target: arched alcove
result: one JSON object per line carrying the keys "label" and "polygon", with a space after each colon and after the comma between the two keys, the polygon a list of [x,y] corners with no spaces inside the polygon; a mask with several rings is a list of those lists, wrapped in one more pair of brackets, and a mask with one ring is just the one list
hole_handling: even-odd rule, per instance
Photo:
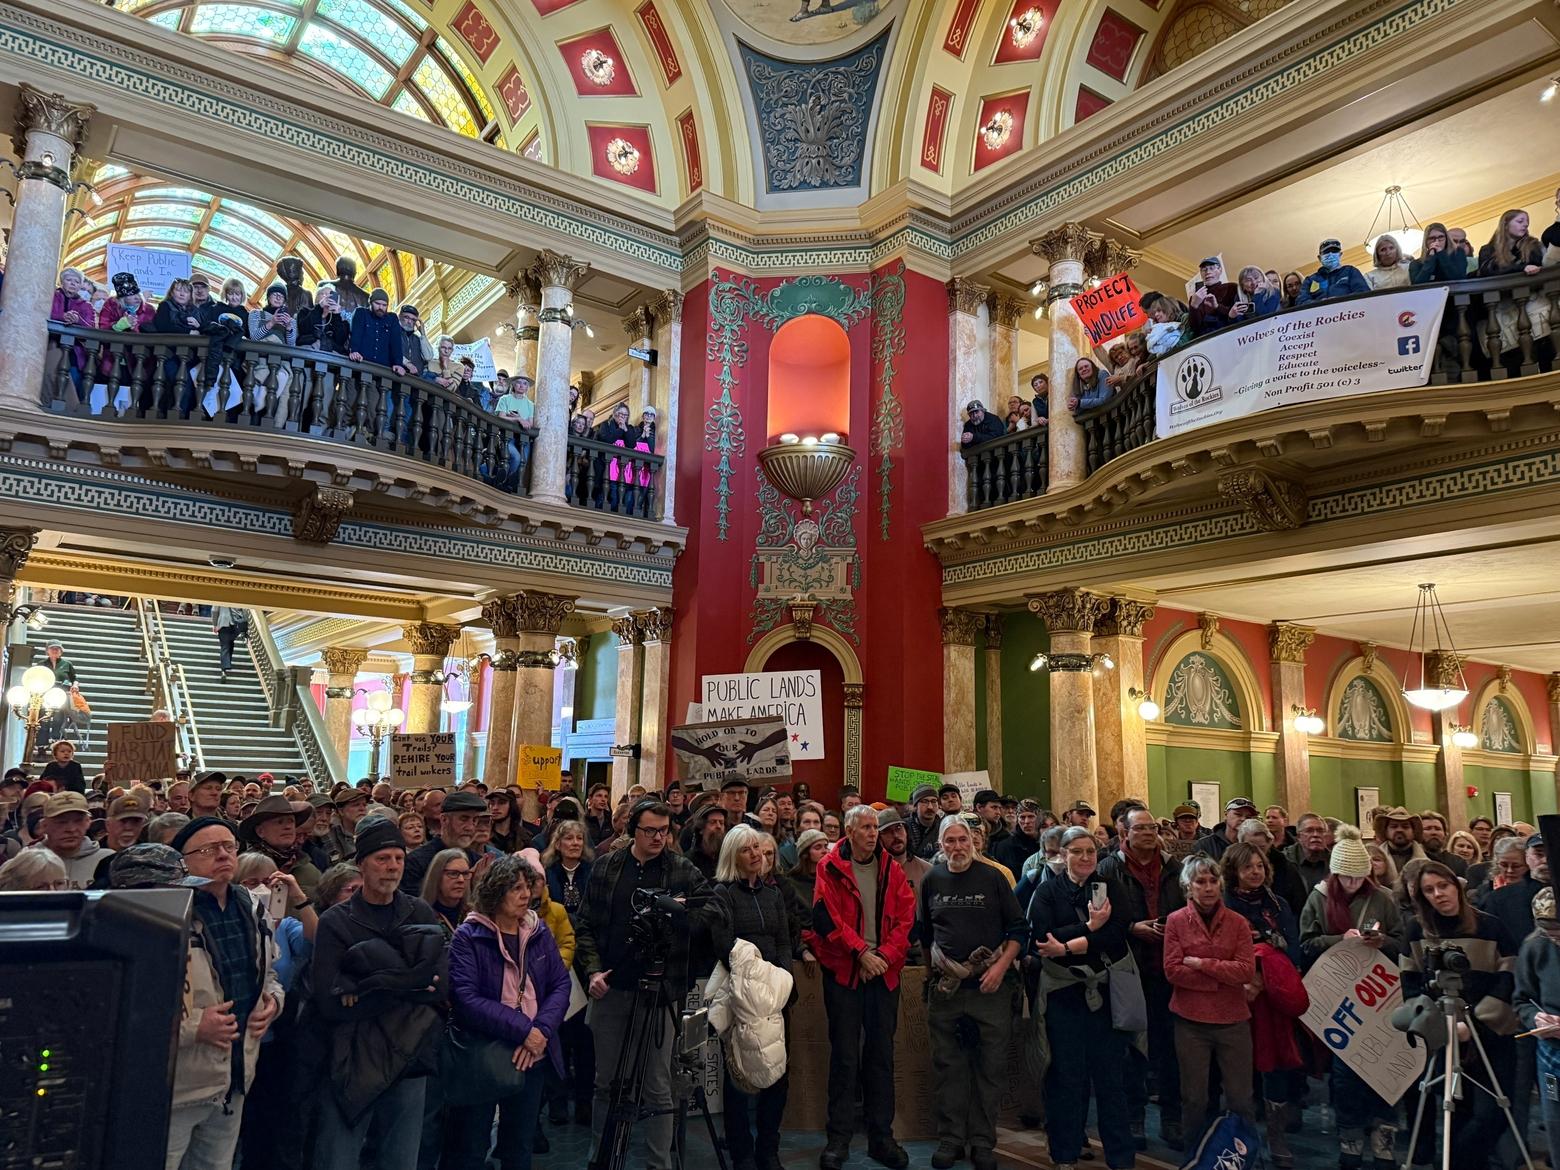
{"label": "arched alcove", "polygon": [[784,323],[771,339],[769,352],[767,433],[770,440],[788,432],[804,437],[833,433],[846,437],[849,425],[850,395],[850,344],[846,332],[836,320],[819,314],[809,312]]}
{"label": "arched alcove", "polygon": [[807,781],[815,795],[836,791],[842,782],[860,788],[862,781],[863,707],[864,684],[861,663],[850,643],[830,628],[815,623],[806,639],[798,638],[795,625],[783,625],[765,635],[750,650],[743,670],[750,672],[785,669],[819,669],[823,690],[826,756],[824,761],[802,761],[793,763],[793,779]]}
{"label": "arched alcove", "polygon": [[[1402,695],[1402,684],[1380,657],[1357,656],[1344,663],[1335,675],[1329,689],[1326,708],[1319,713],[1326,723],[1326,734],[1354,742],[1408,743],[1412,742],[1412,715]],[[1363,693],[1357,683],[1370,689]]]}
{"label": "arched alcove", "polygon": [[1470,717],[1471,730],[1479,737],[1481,750],[1504,755],[1525,755],[1534,752],[1536,739],[1533,719],[1521,694],[1514,686],[1502,689],[1497,679],[1484,684],[1474,696]]}

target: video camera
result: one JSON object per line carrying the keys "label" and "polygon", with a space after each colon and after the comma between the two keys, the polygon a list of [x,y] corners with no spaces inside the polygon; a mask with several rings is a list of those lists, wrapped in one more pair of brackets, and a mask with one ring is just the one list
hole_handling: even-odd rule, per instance
{"label": "video camera", "polygon": [[1423,950],[1422,971],[1425,981],[1423,994],[1405,1002],[1392,1013],[1391,1022],[1394,1028],[1407,1034],[1411,1047],[1416,1041],[1422,1041],[1432,1050],[1444,1047],[1448,1041],[1448,1013],[1446,1005],[1463,998],[1463,975],[1472,969],[1466,950],[1459,946],[1443,943]]}
{"label": "video camera", "polygon": [[684,904],[671,897],[664,888],[637,888],[631,893],[630,904],[633,916],[628,926],[630,947],[642,957],[648,973],[662,973],[677,936],[675,917],[687,913]]}
{"label": "video camera", "polygon": [[1435,997],[1448,996],[1461,998],[1463,990],[1463,976],[1471,970],[1471,962],[1463,947],[1444,943],[1434,947],[1427,947],[1423,953],[1423,972],[1426,978],[1426,994]]}

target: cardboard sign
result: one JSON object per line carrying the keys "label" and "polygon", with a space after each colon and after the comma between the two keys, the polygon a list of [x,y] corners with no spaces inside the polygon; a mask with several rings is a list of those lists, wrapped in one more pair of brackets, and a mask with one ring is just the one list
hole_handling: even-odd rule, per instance
{"label": "cardboard sign", "polygon": [[545,745],[520,745],[516,748],[517,758],[517,784],[523,789],[539,788],[549,791],[559,791],[561,787],[561,777],[562,749]]}
{"label": "cardboard sign", "polygon": [[1097,288],[1080,292],[1071,298],[1070,305],[1083,324],[1093,344],[1097,347],[1148,324],[1148,320],[1139,303],[1141,294],[1129,275],[1121,274],[1102,281]]}
{"label": "cardboard sign", "polygon": [[452,787],[455,782],[455,732],[442,733],[394,734],[390,737],[389,782],[396,788]]}
{"label": "cardboard sign", "polygon": [[938,787],[943,781],[940,773],[897,766],[890,766],[888,770],[886,797],[889,801],[908,802],[914,789],[920,785],[928,783]]}
{"label": "cardboard sign", "polygon": [[954,784],[959,788],[964,809],[973,810],[976,793],[992,788],[988,770],[943,774],[940,778],[941,784]]}
{"label": "cardboard sign", "polygon": [[1410,1047],[1407,1035],[1391,1026],[1390,1016],[1403,1002],[1399,965],[1362,941],[1350,940],[1331,947],[1316,962],[1304,979],[1311,1007],[1301,1018],[1306,1027],[1390,1105],[1396,1103],[1421,1074],[1425,1055],[1424,1046]]}
{"label": "cardboard sign", "polygon": [[469,357],[473,363],[472,381],[492,383],[497,379],[496,366],[489,339],[482,338],[474,342],[454,344],[452,359],[458,363],[462,357]]}
{"label": "cardboard sign", "polygon": [[190,279],[192,272],[190,252],[110,242],[107,246],[106,268],[110,278],[118,272],[129,272],[135,277],[143,298],[159,299],[165,297],[172,281],[177,278]]}
{"label": "cardboard sign", "polygon": [[686,786],[697,789],[716,786],[730,775],[767,781],[789,778],[791,774],[791,756],[787,746],[788,734],[786,725],[780,718],[743,722],[707,722],[672,728],[671,745],[676,754],[678,777]]}
{"label": "cardboard sign", "polygon": [[783,718],[789,729],[789,756],[797,760],[817,760],[825,758],[820,671],[815,669],[704,676],[700,685],[704,721],[738,722],[767,718]]}
{"label": "cardboard sign", "polygon": [[178,769],[176,746],[177,725],[171,722],[145,722],[111,723],[107,725],[107,744],[104,771],[111,785],[121,786],[144,780],[172,778]]}

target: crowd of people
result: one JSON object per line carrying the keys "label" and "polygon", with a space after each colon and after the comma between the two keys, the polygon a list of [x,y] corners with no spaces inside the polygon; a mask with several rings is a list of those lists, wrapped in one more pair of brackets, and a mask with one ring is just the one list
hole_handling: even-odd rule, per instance
{"label": "crowd of people", "polygon": [[[1356,826],[1235,796],[1212,824],[1191,800],[1159,819],[1141,800],[1122,799],[1102,818],[1084,801],[1056,815],[1030,800],[923,783],[903,801],[867,803],[847,786],[834,809],[812,800],[806,784],[757,790],[733,776],[716,791],[576,789],[570,778],[553,797],[469,782],[449,790],[401,788],[372,778],[318,792],[307,777],[203,773],[119,788],[94,777],[83,793],[12,768],[0,783],[0,891],[193,886],[194,921],[173,1090],[168,1170],[231,1170],[237,1149],[248,1166],[399,1170],[529,1165],[553,1126],[604,1126],[647,955],[636,941],[634,890],[665,890],[677,914],[663,987],[673,1005],[704,979],[726,1013],[758,1022],[726,1033],[723,1136],[735,1170],[777,1170],[788,1088],[786,1038],[797,975],[820,978],[829,1042],[823,1170],[842,1170],[859,1127],[871,1160],[903,1170],[910,1157],[893,1136],[899,991],[907,966],[924,967],[939,1170],[964,1162],[991,1170],[1013,1036],[1038,1076],[1018,1087],[1021,1124],[1045,1127],[1053,1163],[1067,1170],[1090,1158],[1090,1103],[1106,1167],[1133,1167],[1155,1100],[1160,1138],[1189,1155],[1225,1111],[1263,1128],[1273,1166],[1295,1165],[1288,1136],[1303,1125],[1334,1131],[1342,1168],[1392,1166],[1419,1094],[1392,1105],[1298,1024],[1307,1002],[1301,975],[1332,947],[1358,942],[1399,963],[1408,1001],[1427,993],[1427,951],[1453,944],[1467,953],[1470,1017],[1525,1130],[1536,1088],[1560,1066],[1560,930],[1542,834],[1482,818],[1454,833],[1441,812],[1376,809],[1369,841]],[[641,1090],[650,1116],[632,1128],[653,1170],[671,1167],[674,1028],[653,1029]],[[1516,1164],[1502,1113],[1485,1095],[1468,1092],[1452,1116],[1453,1165],[1476,1170]],[[1430,1102],[1413,1165],[1434,1162],[1438,1109]],[[1560,1133],[1560,1100],[1539,1092],[1546,1131]]]}
{"label": "crowd of people", "polygon": [[[1279,312],[1346,296],[1488,277],[1538,274],[1545,268],[1560,265],[1560,195],[1557,191],[1556,220],[1539,235],[1530,230],[1530,214],[1521,208],[1504,211],[1489,242],[1476,250],[1465,230],[1435,222],[1426,227],[1420,256],[1408,256],[1394,233],[1384,233],[1375,239],[1371,263],[1364,271],[1343,262],[1341,240],[1332,238],[1320,241],[1317,269],[1309,274],[1247,265],[1229,280],[1221,255],[1202,259],[1196,280],[1189,282],[1187,300],[1155,290],[1144,293],[1139,304],[1149,322],[1097,354],[1077,359],[1068,396],[1069,411],[1089,411],[1105,404],[1120,388],[1167,355],[1219,329]],[[1544,296],[1520,302],[1503,300],[1469,307],[1469,327],[1474,336],[1472,362],[1483,379],[1497,363],[1514,377],[1524,362],[1519,332],[1525,316],[1536,362],[1545,373],[1552,368],[1556,351],[1551,333],[1552,300]],[[965,450],[1018,431],[1048,426],[1050,378],[1042,372],[1030,380],[1031,399],[1010,395],[1000,415],[978,400],[967,402],[960,442]],[[1439,344],[1453,365],[1461,365],[1455,316],[1449,311],[1444,319]],[[1484,325],[1493,315],[1499,344],[1486,346]]]}

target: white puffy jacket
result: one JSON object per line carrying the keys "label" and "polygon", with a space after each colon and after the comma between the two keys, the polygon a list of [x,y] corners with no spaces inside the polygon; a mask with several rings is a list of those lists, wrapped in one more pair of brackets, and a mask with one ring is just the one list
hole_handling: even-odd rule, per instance
{"label": "white puffy jacket", "polygon": [[706,988],[710,1022],[723,1039],[727,1069],[735,1083],[746,1090],[755,1091],[774,1085],[786,1072],[785,1030],[782,1009],[792,993],[793,981],[791,973],[763,960],[755,944],[738,938],[734,944],[727,964],[717,964]]}

